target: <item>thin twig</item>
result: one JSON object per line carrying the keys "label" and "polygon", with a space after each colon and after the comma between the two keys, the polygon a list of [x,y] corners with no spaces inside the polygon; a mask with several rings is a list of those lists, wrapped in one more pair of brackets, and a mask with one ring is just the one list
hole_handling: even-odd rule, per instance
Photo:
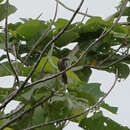
{"label": "thin twig", "polygon": [[0,120],[6,119],[12,117],[13,116],[22,110],[22,109],[26,106],[22,104],[22,106],[19,106],[21,107],[10,114],[5,115],[4,117],[0,117]]}
{"label": "thin twig", "polygon": [[[72,12],[75,12],[75,10],[68,7],[59,0],[54,0],[57,2],[63,7],[68,10]],[[78,12],[78,14],[89,17],[95,17],[86,13],[80,12]]]}
{"label": "thin twig", "polygon": [[[17,56],[18,58],[17,54],[16,45],[13,45],[13,50],[15,58],[16,64],[16,70],[17,74],[19,74],[18,65],[18,61]],[[17,80],[16,76],[14,77],[13,88],[15,88],[15,84]],[[19,87],[19,84],[18,85]]]}
{"label": "thin twig", "polygon": [[[25,88],[31,87],[35,85],[46,81],[57,77],[58,76],[72,68],[78,63],[79,63],[79,62],[85,54],[86,56],[88,52],[88,51],[101,40],[111,31],[118,22],[120,19],[124,11],[127,4],[128,0],[126,0],[123,6],[122,7],[121,11],[119,16],[108,31],[101,34],[101,36],[98,36],[100,37],[93,42],[92,41],[92,45],[91,43],[88,47],[75,63],[68,67],[64,70],[56,74],[46,77],[45,78],[34,82],[28,85],[27,84]],[[123,60],[125,58],[124,56]]]}
{"label": "thin twig", "polygon": [[[127,55],[123,57],[117,60],[116,60],[110,64],[106,66],[97,66],[87,65],[83,65],[75,67],[72,68],[72,71],[77,71],[81,70],[85,68],[89,68],[100,69],[106,69],[112,66],[113,65],[114,65],[120,62],[126,58],[130,56],[130,55]],[[51,79],[55,78],[64,72],[66,71],[61,71],[63,72],[60,72],[54,75],[49,76],[45,78],[34,82],[25,86],[25,88],[28,88],[38,84],[46,81]]]}
{"label": "thin twig", "polygon": [[14,99],[25,86],[28,81],[32,75],[33,73],[36,69],[41,59],[45,53],[46,51],[50,46],[52,44],[63,34],[64,34],[64,33],[69,26],[71,24],[77,13],[80,9],[84,1],[85,0],[82,0],[79,5],[77,9],[67,24],[53,39],[45,46],[41,53],[41,54],[36,62],[32,68],[31,72],[29,74],[22,85],[16,90],[17,91],[12,92],[11,96],[6,99],[2,104],[0,107],[0,109],[4,108],[12,99]]}
{"label": "thin twig", "polygon": [[22,116],[28,113],[38,106],[46,102],[47,100],[48,102],[48,98],[49,99],[54,95],[52,94],[46,98],[41,98],[40,101],[39,101],[34,105],[30,108],[25,110],[12,119],[8,121],[0,127],[0,130],[4,129],[6,127],[10,124],[21,118]]}
{"label": "thin twig", "polygon": [[[115,55],[115,53],[111,53],[110,55],[97,64],[96,66],[100,66],[105,63],[108,59]],[[121,45],[120,45],[116,51],[116,53],[122,48],[123,44]]]}
{"label": "thin twig", "polygon": [[5,46],[6,50],[5,48],[7,54],[7,58],[10,66],[12,70],[12,71],[16,77],[18,83],[19,85],[19,80],[18,75],[16,71],[11,62],[10,55],[9,57],[8,43],[8,12],[9,0],[7,0],[6,3],[6,11],[5,24]]}
{"label": "thin twig", "polygon": [[100,67],[98,68],[105,69],[106,69],[113,65],[117,64],[118,63],[124,59],[130,56],[130,55],[126,55],[126,56],[121,57],[123,58],[118,59],[110,64],[106,66],[102,67]]}
{"label": "thin twig", "polygon": [[48,122],[39,124],[37,125],[35,125],[31,127],[23,129],[21,130],[29,130],[42,127],[50,125],[57,123],[64,122],[62,121],[72,120],[85,114],[92,110],[98,108],[96,107],[100,107],[100,106],[106,97],[108,96],[115,86],[118,79],[118,71],[117,71],[115,76],[115,80],[112,86],[107,93],[103,96],[101,100],[99,101],[94,105],[88,109],[83,112],[82,112],[79,114],[72,116],[62,119],[60,119],[53,121]]}
{"label": "thin twig", "polygon": [[10,71],[8,67],[7,67],[2,63],[0,63],[0,67],[1,66],[11,74],[13,75],[15,74],[11,71]]}
{"label": "thin twig", "polygon": [[36,20],[38,20],[43,14],[44,13],[40,13],[39,16],[37,16]]}
{"label": "thin twig", "polygon": [[[79,45],[77,44],[68,55],[67,57],[71,58],[73,56],[79,51]],[[86,16],[84,15],[82,19],[81,20],[78,25],[71,29],[67,31],[67,32],[71,31],[76,28],[80,26],[83,22]],[[85,13],[87,14],[88,9],[87,8]]]}
{"label": "thin twig", "polygon": [[47,30],[44,32],[43,33],[40,38],[35,42],[37,43],[34,43],[34,44],[29,52],[26,57],[24,61],[23,62],[24,65],[28,59],[37,46],[41,43],[40,42],[46,38],[51,28],[55,21],[57,15],[58,9],[58,3],[57,1],[56,7],[55,14],[53,19]]}
{"label": "thin twig", "polygon": [[[50,96],[49,96],[45,98],[43,98],[43,97],[38,100],[40,101],[38,101],[31,107],[25,110],[12,119],[7,122],[2,126],[1,125],[0,130],[4,128],[10,124],[14,122],[19,119],[20,119],[26,114],[30,112],[36,108],[37,107],[43,104],[44,103],[45,103],[60,91],[64,88],[60,88],[59,90],[54,92],[55,91],[51,91],[51,92]],[[11,116],[12,116],[12,113],[11,115],[7,115],[7,118]],[[4,119],[6,119],[6,117],[1,118]],[[15,114],[17,113],[14,113],[13,116]],[[16,112],[18,112],[17,110]]]}
{"label": "thin twig", "polygon": [[112,30],[118,22],[120,19],[125,9],[128,2],[128,0],[126,0],[123,5],[121,9],[120,15],[118,17],[109,30],[101,34],[102,35],[91,44],[89,46],[79,58],[76,63],[75,62],[73,66],[79,62],[82,58],[83,56],[87,54],[90,48],[91,48],[101,40],[107,35],[110,34],[108,33],[112,31]]}
{"label": "thin twig", "polygon": [[96,66],[85,64],[87,65],[82,65],[75,67],[72,68],[72,71],[79,71],[85,68],[89,68],[98,69],[107,69],[112,66],[120,62],[126,58],[130,56],[130,55],[128,55],[121,57],[121,58],[116,60],[110,64],[106,66]]}
{"label": "thin twig", "polygon": [[[83,16],[83,17],[79,23],[78,21],[78,24],[71,29],[66,31],[67,32],[69,32],[73,31],[73,30],[81,25],[82,25],[83,22],[86,17],[87,16]],[[87,8],[85,12],[87,15],[88,8]]]}

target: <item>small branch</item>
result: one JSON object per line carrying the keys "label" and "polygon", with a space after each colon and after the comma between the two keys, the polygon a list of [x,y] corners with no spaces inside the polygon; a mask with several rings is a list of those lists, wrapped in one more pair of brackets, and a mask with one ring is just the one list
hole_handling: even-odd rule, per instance
{"label": "small branch", "polygon": [[43,14],[44,13],[40,13],[39,16],[37,16],[36,20],[38,20]]}
{"label": "small branch", "polygon": [[39,124],[37,125],[35,125],[31,127],[23,129],[21,130],[29,130],[42,127],[50,125],[57,123],[64,122],[62,121],[72,120],[83,115],[87,113],[91,110],[95,109],[100,106],[106,97],[108,96],[115,86],[118,79],[118,74],[116,71],[115,80],[112,86],[105,96],[104,97],[103,96],[101,100],[91,107],[83,112],[82,112],[79,114],[72,116],[62,119],[60,119],[53,121],[48,122]]}
{"label": "small branch", "polygon": [[104,69],[106,69],[113,65],[117,64],[118,63],[126,58],[130,56],[130,55],[127,55],[115,61],[108,65],[103,67],[99,67],[99,68]]}
{"label": "small branch", "polygon": [[17,110],[16,110],[10,114],[5,115],[5,116],[0,118],[0,120],[6,119],[12,117],[13,116],[22,110],[25,106],[26,105],[21,104],[23,105],[19,107],[21,108],[17,108]]}
{"label": "small branch", "polygon": [[109,30],[101,34],[101,36],[97,39],[91,44],[90,44],[86,50],[84,52],[79,58],[76,63],[73,64],[73,66],[79,62],[82,58],[83,56],[87,54],[90,49],[101,40],[106,36],[110,33],[109,32],[113,31],[112,30],[118,22],[120,19],[125,9],[128,2],[128,0],[126,0],[123,5],[121,9],[120,14]]}
{"label": "small branch", "polygon": [[[50,96],[49,96],[45,98],[43,98],[43,97],[38,100],[40,101],[36,101],[36,103],[31,107],[25,110],[12,119],[5,123],[2,127],[2,128],[0,126],[0,130],[6,127],[7,126],[12,123],[16,121],[17,119],[21,119],[24,115],[30,112],[37,107],[43,104],[44,103],[45,103],[51,98],[55,95],[62,89],[64,88],[62,88],[57,91],[56,92],[52,91],[51,92]],[[13,113],[4,117],[0,118],[0,120],[8,118],[12,116],[21,110],[25,105],[23,103],[23,106],[19,109]]]}
{"label": "small branch", "polygon": [[112,66],[113,65],[114,65],[120,62],[126,58],[130,56],[130,55],[127,55],[121,58],[116,60],[110,64],[106,66],[96,66],[88,65],[88,64],[75,67],[72,68],[72,71],[79,71],[85,68],[89,68],[98,69],[106,69]]}
{"label": "small branch", "polygon": [[67,57],[70,58],[74,56],[75,56],[75,55],[79,50],[80,49],[78,43],[72,50]]}
{"label": "small branch", "polygon": [[84,1],[85,0],[82,0],[79,5],[77,9],[67,24],[53,39],[45,46],[41,53],[41,54],[36,62],[32,68],[31,72],[29,74],[22,85],[16,90],[17,91],[12,92],[11,96],[4,101],[0,107],[0,109],[4,108],[12,99],[14,99],[25,86],[28,81],[37,67],[41,59],[45,53],[46,51],[50,46],[52,44],[63,34],[64,34],[64,33],[69,26],[72,22],[76,15],[80,9]]}
{"label": "small branch", "polygon": [[117,53],[123,46],[123,44],[121,44],[117,50],[115,52],[115,53],[111,53],[110,55],[97,64],[96,66],[99,66],[103,64],[110,58],[115,55],[116,52]]}
{"label": "small branch", "polygon": [[18,75],[16,71],[11,62],[10,55],[9,57],[8,44],[8,12],[9,0],[7,0],[6,3],[6,11],[5,24],[5,45],[7,56],[8,61],[11,68],[17,80],[17,81],[19,85],[19,80]]}
{"label": "small branch", "polygon": [[47,30],[44,32],[43,33],[40,38],[35,42],[37,43],[34,43],[34,44],[30,51],[27,55],[24,61],[23,62],[24,65],[28,59],[37,46],[41,43],[40,42],[46,38],[52,26],[53,25],[57,15],[58,9],[58,3],[57,1],[56,7],[55,14],[53,19]]}
{"label": "small branch", "polygon": [[[75,10],[68,7],[59,0],[54,0],[57,2],[63,7],[68,10],[72,12],[75,12]],[[80,12],[78,12],[78,14],[89,17],[95,17],[86,13]]]}
{"label": "small branch", "polygon": [[0,127],[0,130],[4,129],[6,127],[12,123],[19,119],[21,119],[21,117],[33,110],[33,109],[46,102],[47,100],[48,102],[48,98],[49,99],[54,95],[52,94],[46,98],[45,99],[41,98],[40,101],[39,101],[34,105],[30,108],[25,110],[12,119],[8,121],[3,125]]}
{"label": "small branch", "polygon": [[4,65],[5,64],[0,63],[0,67],[1,66],[11,74],[14,76],[15,76],[13,72],[8,69],[9,68]]}
{"label": "small branch", "polygon": [[114,88],[116,84],[116,83],[118,80],[118,69],[116,69],[115,80],[111,88],[110,89],[102,99],[98,102],[96,106],[99,107],[107,96],[109,95]]}
{"label": "small branch", "polygon": [[[100,69],[106,69],[113,65],[114,65],[120,62],[124,59],[128,57],[129,56],[130,56],[130,55],[129,55],[125,56],[117,60],[106,66],[99,66],[101,67],[97,66],[87,65],[83,65],[75,67],[72,68],[72,71],[77,71],[81,70],[85,68],[89,68]],[[55,78],[60,75],[64,72],[68,70],[63,70],[65,71],[62,71],[54,75],[49,76],[44,78],[44,79],[39,80],[25,86],[25,89],[31,87],[40,83],[42,83],[48,80]]]}
{"label": "small branch", "polygon": [[[78,43],[68,55],[67,57],[71,58],[72,57],[79,51],[79,46]],[[83,18],[82,18],[80,23],[75,27],[67,31],[67,32],[71,31],[76,28],[80,26],[83,22],[86,16],[84,14]],[[88,8],[86,11],[86,15],[88,10]]]}
{"label": "small branch", "polygon": [[[81,25],[82,25],[83,22],[86,17],[87,16],[83,16],[83,17],[79,23],[78,21],[78,24],[71,29],[66,31],[66,32],[70,32],[73,31],[73,30]],[[89,9],[86,9],[86,15],[88,10]]]}
{"label": "small branch", "polygon": [[57,77],[58,76],[62,74],[68,70],[72,68],[77,64],[78,64],[84,55],[88,55],[87,54],[92,47],[98,43],[99,43],[100,39],[101,40],[106,36],[108,36],[106,35],[110,33],[109,32],[113,29],[120,19],[124,11],[127,4],[128,0],[126,0],[123,6],[122,7],[121,11],[119,16],[108,31],[101,34],[101,36],[98,36],[100,37],[93,42],[92,41],[92,45],[91,43],[86,50],[84,52],[75,63],[68,67],[64,70],[56,74],[52,75],[48,77],[45,77],[45,78],[34,82],[28,85],[27,84],[25,88],[31,87],[35,85],[46,81]]}
{"label": "small branch", "polygon": [[[18,63],[18,58],[17,60],[18,55],[17,54],[16,45],[13,45],[13,50],[15,58],[16,64],[16,68],[15,69],[17,73],[18,74],[19,74]],[[17,77],[15,75],[14,79],[13,88],[15,88],[15,84],[17,80]],[[19,82],[18,85],[19,87]]]}

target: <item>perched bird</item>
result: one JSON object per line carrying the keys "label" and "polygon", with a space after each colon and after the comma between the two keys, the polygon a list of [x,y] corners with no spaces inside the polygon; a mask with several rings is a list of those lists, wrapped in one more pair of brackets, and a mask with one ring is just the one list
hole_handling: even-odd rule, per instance
{"label": "perched bird", "polygon": [[[66,57],[64,57],[58,61],[58,67],[60,71],[61,71],[65,70],[67,66],[67,62],[66,61],[70,59]],[[67,84],[67,76],[65,71],[64,73],[62,73],[61,77],[62,75],[62,82],[65,84]]]}

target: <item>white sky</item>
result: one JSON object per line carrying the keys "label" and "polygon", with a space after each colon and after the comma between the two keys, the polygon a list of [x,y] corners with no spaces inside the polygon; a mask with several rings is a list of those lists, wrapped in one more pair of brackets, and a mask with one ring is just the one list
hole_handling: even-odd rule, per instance
{"label": "white sky", "polygon": [[[55,4],[54,0],[10,0],[11,3],[15,5],[18,9],[18,11],[14,14],[9,17],[10,22],[16,22],[20,17],[23,18],[36,18],[40,13],[44,13],[43,14],[41,18],[44,20],[48,20],[53,18],[55,8]],[[106,101],[111,105],[119,107],[118,113],[117,115],[113,115],[110,113],[105,111],[105,115],[106,115],[110,117],[116,121],[122,124],[130,127],[130,105],[129,101],[130,95],[130,77],[129,77],[119,85],[115,87],[115,88],[107,98]],[[101,16],[105,18],[112,14],[115,10],[115,8],[118,4],[121,1],[119,0],[85,0],[84,7],[83,5],[82,11],[85,12],[85,11],[88,7],[88,13],[92,15],[94,15]],[[102,83],[102,88],[105,92],[106,91],[110,88],[113,83],[114,79],[114,76],[111,74],[106,73],[98,71],[95,71],[90,80],[90,82],[97,82]],[[61,7],[60,6],[58,13],[58,17],[63,17],[69,19],[72,15],[72,13]],[[62,0],[65,4],[74,9],[78,6],[79,2],[79,0]],[[72,124],[67,126],[64,130],[80,130],[82,129],[75,126],[77,125]],[[81,16],[79,15],[78,15],[75,20],[80,20]],[[0,88],[1,86],[3,84],[0,84]]]}

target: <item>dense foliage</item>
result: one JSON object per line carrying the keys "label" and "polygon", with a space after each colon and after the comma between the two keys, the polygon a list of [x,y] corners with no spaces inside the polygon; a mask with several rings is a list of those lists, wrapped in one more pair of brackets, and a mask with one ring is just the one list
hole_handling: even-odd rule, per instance
{"label": "dense foliage", "polygon": [[[130,72],[129,66],[130,62],[129,50],[130,34],[130,29],[129,25],[130,19],[130,7],[126,7],[123,16],[127,16],[127,24],[117,23],[111,31],[94,45],[90,47],[93,42],[110,29],[116,19],[120,14],[124,1],[117,7],[117,12],[108,19],[104,20],[100,17],[92,17],[84,22],[72,22],[62,35],[49,46],[47,47],[48,42],[55,38],[56,35],[65,27],[69,20],[61,18],[57,19],[52,26],[53,20],[45,21],[38,19],[29,19],[21,18],[21,22],[13,23],[8,23],[8,48],[5,45],[6,39],[4,27],[0,27],[0,49],[6,52],[8,50],[14,57],[11,62],[18,76],[28,77],[28,76],[36,63],[42,52],[45,48],[46,50],[35,70],[27,83],[13,99],[20,102],[20,104],[18,108],[6,115],[3,110],[0,113],[0,128],[9,121],[10,123],[6,126],[5,130],[19,130],[46,122],[54,121],[55,122],[47,125],[43,124],[44,125],[37,129],[46,130],[61,130],[67,125],[67,120],[65,118],[73,116],[81,113],[95,104],[107,94],[100,90],[101,83],[90,83],[89,79],[92,74],[92,70],[93,68],[98,70],[116,74],[118,69],[118,79],[126,79]],[[103,101],[98,107],[91,109],[92,116],[88,117],[88,112],[78,117],[72,119],[73,122],[79,123],[79,126],[86,130],[129,130],[128,128],[121,125],[109,118],[104,116],[100,108],[103,108],[116,115],[118,108],[109,105]],[[24,84],[23,79],[18,81],[14,72],[11,67],[10,62],[6,59],[8,59],[7,53],[3,53],[0,58],[0,77],[9,76],[14,76],[15,80],[12,88],[0,88],[0,103],[2,104],[7,99],[9,94],[18,90],[18,88]],[[58,61],[64,57],[68,57],[67,66],[78,63],[70,69],[66,71],[68,82],[67,84],[62,83],[61,76],[56,76],[49,79],[49,77],[59,73],[58,65]],[[4,0],[0,0],[0,22],[6,18],[6,11],[5,9],[7,5]],[[8,15],[13,13],[17,10],[13,5],[9,4]],[[65,46],[71,44],[77,43],[76,47],[72,50]],[[85,56],[82,54],[89,48]],[[64,119],[63,121],[56,121],[54,120]],[[44,37],[40,38],[44,33]],[[35,49],[31,49],[35,46]],[[22,106],[22,109],[18,109]]]}

